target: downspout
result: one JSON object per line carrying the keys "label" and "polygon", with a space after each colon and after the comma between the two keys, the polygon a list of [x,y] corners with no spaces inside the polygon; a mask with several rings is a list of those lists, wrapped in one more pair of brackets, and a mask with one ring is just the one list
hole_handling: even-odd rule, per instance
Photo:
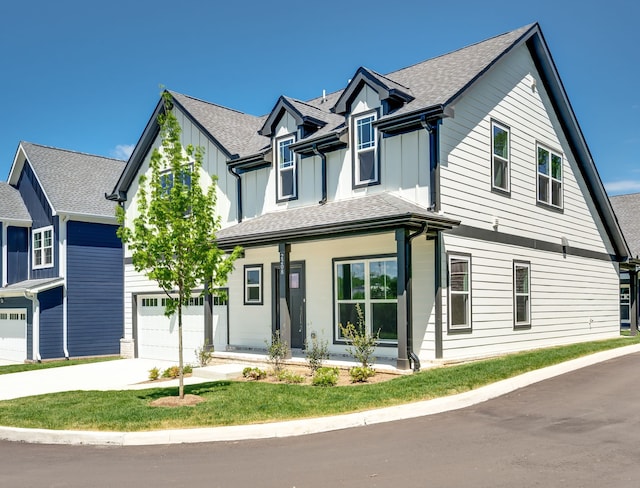
{"label": "downspout", "polygon": [[35,361],[40,362],[42,359],[39,350],[39,301],[36,294],[30,293],[26,291],[23,294],[25,298],[32,302],[32,356]]}
{"label": "downspout", "polygon": [[433,123],[427,122],[425,114],[420,119],[421,126],[429,133],[429,144],[430,152],[429,156],[430,164],[430,211],[439,212],[441,207],[440,202],[439,179],[440,168],[439,161],[439,154],[440,150],[439,143],[439,126],[443,120],[438,119]]}
{"label": "downspout", "polygon": [[7,224],[0,222],[0,226],[2,230],[1,234],[1,238],[2,246],[0,257],[0,265],[2,272],[2,276],[0,282],[0,287],[5,287],[8,282],[8,274],[7,270],[8,262],[8,255],[7,232]]}
{"label": "downspout", "polygon": [[242,194],[241,177],[239,173],[233,167],[229,166],[228,169],[230,173],[236,178],[237,185],[236,186],[237,201],[238,223],[242,222],[243,211],[242,204]]}
{"label": "downspout", "polygon": [[325,204],[327,200],[327,172],[326,153],[322,152],[317,149],[317,145],[314,143],[312,146],[312,150],[315,155],[321,157],[321,199],[318,203],[321,205]]}
{"label": "downspout", "polygon": [[59,251],[60,257],[59,261],[60,273],[63,278],[63,351],[65,359],[69,360],[68,343],[68,315],[67,292],[67,226],[68,216],[65,216],[60,219],[60,240]]}
{"label": "downspout", "polygon": [[427,227],[427,223],[423,223],[420,229],[414,233],[407,236],[406,243],[407,250],[406,253],[406,269],[405,273],[408,278],[407,295],[407,319],[406,323],[407,329],[407,356],[412,366],[412,370],[416,372],[420,371],[421,365],[419,358],[413,350],[413,334],[412,297],[412,289],[411,278],[412,262],[411,253],[412,255],[411,241],[426,231]]}

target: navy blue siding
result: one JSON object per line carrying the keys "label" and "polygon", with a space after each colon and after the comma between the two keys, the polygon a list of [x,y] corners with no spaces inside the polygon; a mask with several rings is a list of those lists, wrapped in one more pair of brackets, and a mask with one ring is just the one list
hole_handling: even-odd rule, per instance
{"label": "navy blue siding", "polygon": [[40,228],[54,225],[54,244],[53,248],[54,258],[54,266],[50,268],[31,270],[30,277],[34,279],[49,278],[53,278],[59,276],[58,266],[59,260],[59,251],[57,243],[59,238],[58,217],[52,215],[52,211],[30,165],[26,162],[24,166],[17,185],[19,191],[30,215],[32,220],[32,228],[36,230]]}
{"label": "navy blue siding", "polygon": [[33,321],[32,302],[26,298],[20,297],[5,297],[3,302],[0,306],[0,311],[8,309],[26,309],[27,317],[27,359],[32,359],[32,325]]}
{"label": "navy blue siding", "polygon": [[121,241],[116,235],[117,226],[111,225],[70,221],[67,225],[67,308],[68,350],[71,357],[80,356],[118,354],[123,333],[123,272],[123,251]]}
{"label": "navy blue siding", "polygon": [[[5,225],[4,223],[0,221],[0,251],[2,248],[3,243],[2,240],[3,231],[2,233],[3,226]],[[5,267],[4,259],[2,254],[0,254],[0,277],[2,276],[2,272],[4,265]],[[0,286],[1,286],[5,283],[0,282]]]}
{"label": "navy blue siding", "polygon": [[42,359],[60,358],[64,357],[63,342],[63,287],[62,286],[46,291],[37,294],[40,304],[40,320],[39,324],[40,336],[40,354]]}
{"label": "navy blue siding", "polygon": [[29,229],[22,227],[7,227],[7,280],[9,284],[20,282],[28,279],[28,271],[29,262],[28,258],[29,246]]}

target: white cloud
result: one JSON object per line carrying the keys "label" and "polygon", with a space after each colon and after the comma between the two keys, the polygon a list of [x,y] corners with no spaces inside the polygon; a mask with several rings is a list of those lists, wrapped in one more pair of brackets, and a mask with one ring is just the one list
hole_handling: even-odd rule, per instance
{"label": "white cloud", "polygon": [[630,193],[640,192],[640,180],[618,180],[620,181],[609,182],[604,184],[606,190],[609,195],[614,195]]}
{"label": "white cloud", "polygon": [[119,159],[127,160],[129,158],[135,147],[135,145],[120,144],[115,147],[111,152],[112,157]]}

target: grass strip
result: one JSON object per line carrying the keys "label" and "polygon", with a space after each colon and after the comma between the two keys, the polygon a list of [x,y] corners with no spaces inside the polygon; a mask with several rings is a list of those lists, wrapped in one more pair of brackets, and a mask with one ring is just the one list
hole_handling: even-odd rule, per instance
{"label": "grass strip", "polygon": [[0,366],[0,375],[45,369],[46,369],[70,366],[74,365],[91,363],[109,361],[119,359],[121,358],[118,356],[111,356],[105,357],[88,358],[64,360],[47,361],[39,363],[23,363]]}
{"label": "grass strip", "polygon": [[148,406],[152,400],[166,396],[177,395],[177,387],[130,391],[75,391],[22,398],[0,402],[0,425],[31,428],[115,431],[138,431],[219,426],[257,423],[331,415],[383,407],[459,393],[530,371],[593,353],[640,342],[640,337],[598,341],[513,354],[497,358],[432,369],[384,382],[369,385],[325,388],[308,386],[254,382],[219,381],[184,387],[187,393],[203,396],[207,400],[193,407],[161,408]]}

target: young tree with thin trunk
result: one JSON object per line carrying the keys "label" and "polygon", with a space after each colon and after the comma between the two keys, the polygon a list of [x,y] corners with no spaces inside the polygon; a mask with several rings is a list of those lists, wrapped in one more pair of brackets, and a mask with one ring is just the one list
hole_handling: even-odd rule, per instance
{"label": "young tree with thin trunk", "polygon": [[179,398],[184,399],[182,314],[184,306],[188,305],[194,289],[199,287],[212,288],[224,285],[236,259],[242,251],[238,247],[229,255],[217,247],[216,234],[220,227],[220,217],[215,215],[216,197],[216,176],[212,176],[212,183],[205,193],[200,184],[200,175],[204,151],[201,147],[183,146],[181,142],[181,128],[172,108],[172,97],[166,90],[163,95],[165,111],[158,116],[161,141],[161,148],[154,148],[150,159],[151,179],[144,174],[140,176],[137,197],[137,215],[129,225],[126,221],[124,209],[118,206],[119,236],[132,254],[132,263],[136,271],[145,273],[148,278],[156,282],[166,295],[165,316],[170,317],[177,313],[179,360]]}

